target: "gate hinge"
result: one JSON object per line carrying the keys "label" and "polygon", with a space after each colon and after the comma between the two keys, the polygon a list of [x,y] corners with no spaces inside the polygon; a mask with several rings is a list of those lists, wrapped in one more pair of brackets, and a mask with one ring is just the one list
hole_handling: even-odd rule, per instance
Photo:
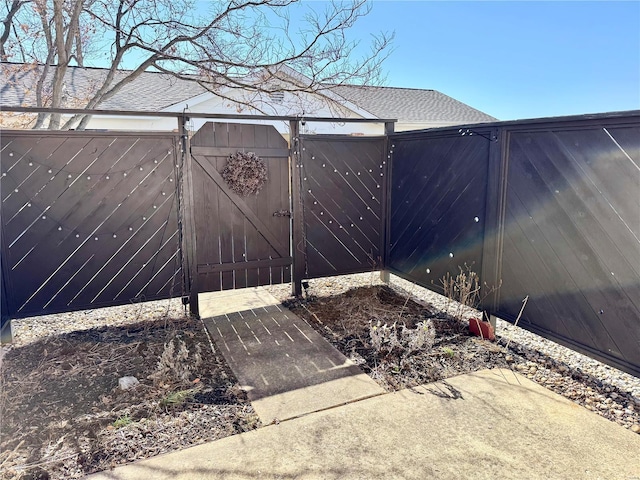
{"label": "gate hinge", "polygon": [[273,213],[274,218],[275,217],[288,217],[290,218],[292,214],[290,211],[286,210],[280,210]]}

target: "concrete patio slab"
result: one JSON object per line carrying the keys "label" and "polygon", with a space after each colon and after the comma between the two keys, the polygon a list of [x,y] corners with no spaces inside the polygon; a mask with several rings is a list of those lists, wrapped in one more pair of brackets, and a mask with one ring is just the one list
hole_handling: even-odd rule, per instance
{"label": "concrete patio slab", "polygon": [[215,292],[202,293],[198,295],[200,316],[204,318],[266,306],[279,304],[280,302],[268,292],[262,288],[258,287],[248,288]]}
{"label": "concrete patio slab", "polygon": [[383,395],[316,413],[188,449],[142,461],[91,476],[91,480],[140,480],[153,478],[158,480],[261,479],[501,479],[604,479],[637,480],[640,476],[640,436],[587,410],[509,370],[486,370],[413,389]]}
{"label": "concrete patio slab", "polygon": [[303,320],[281,305],[274,305],[221,315],[203,320],[213,339],[226,359],[263,423],[286,419],[383,393],[383,389],[379,386],[356,365],[337,350]]}

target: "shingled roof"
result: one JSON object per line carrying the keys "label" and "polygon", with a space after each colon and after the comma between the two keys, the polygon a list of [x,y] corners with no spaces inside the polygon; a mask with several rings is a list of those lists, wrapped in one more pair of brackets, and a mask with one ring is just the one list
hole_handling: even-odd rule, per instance
{"label": "shingled roof", "polygon": [[[179,79],[170,75],[154,72],[143,72],[138,78],[126,85],[112,97],[98,105],[99,109],[111,110],[158,111],[206,92],[206,90],[195,82]],[[42,68],[19,64],[2,63],[0,74],[2,81],[0,87],[0,104],[4,106],[36,106],[35,89],[29,87],[35,84]],[[87,99],[101,85],[108,72],[106,69],[92,68],[68,67],[64,81],[66,93],[69,99]],[[116,82],[130,73],[126,71],[116,72]],[[65,106],[70,107],[76,106],[69,101]],[[49,73],[52,79],[53,67]]]}
{"label": "shingled roof", "polygon": [[332,89],[342,97],[368,111],[378,118],[394,118],[403,123],[431,123],[454,124],[492,122],[498,120],[493,117],[435,90],[416,89],[408,88],[360,86],[339,86]]}
{"label": "shingled roof", "polygon": [[[419,127],[488,122],[495,121],[495,118],[435,90],[387,87],[337,86],[329,89],[351,103],[378,118],[394,118],[406,126],[413,124]],[[98,104],[97,108],[106,110],[161,111],[171,106],[186,102],[208,91],[196,82],[180,79],[167,74],[155,72],[143,72],[138,78],[126,85],[111,98]],[[22,64],[0,63],[0,106],[35,106],[35,84],[42,66],[35,67]],[[97,68],[68,67],[64,80],[67,99],[63,106],[73,108],[85,103],[102,83],[109,70]],[[116,81],[125,77],[129,71],[116,72]],[[53,75],[54,66],[48,75]]]}

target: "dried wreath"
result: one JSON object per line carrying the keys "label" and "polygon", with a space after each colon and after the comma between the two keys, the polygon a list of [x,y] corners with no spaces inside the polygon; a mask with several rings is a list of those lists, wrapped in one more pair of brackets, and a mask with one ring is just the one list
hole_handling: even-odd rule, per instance
{"label": "dried wreath", "polygon": [[239,152],[230,155],[226,165],[222,173],[223,178],[231,189],[240,196],[247,196],[253,194],[258,194],[261,189],[268,179],[266,163],[253,152]]}

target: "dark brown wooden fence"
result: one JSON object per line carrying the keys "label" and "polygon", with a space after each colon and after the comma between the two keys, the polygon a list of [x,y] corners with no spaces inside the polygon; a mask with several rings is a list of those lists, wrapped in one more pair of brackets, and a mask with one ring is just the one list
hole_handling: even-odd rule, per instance
{"label": "dark brown wooden fence", "polygon": [[149,134],[13,131],[3,131],[1,139],[2,252],[3,316],[15,318],[177,296],[182,294],[180,234],[177,219],[177,137],[170,134],[159,135]]}
{"label": "dark brown wooden fence", "polygon": [[640,366],[640,125],[628,126],[623,122],[601,124],[587,123],[581,128],[557,126],[548,130],[519,128],[506,132],[509,155],[505,174],[507,180],[503,222],[501,228],[503,246],[501,264],[502,287],[496,307],[496,315],[510,318],[517,316],[524,295],[531,295],[523,321],[524,327],[583,348],[589,353],[613,359],[629,368]]}
{"label": "dark brown wooden fence", "polygon": [[[509,122],[396,134],[378,138],[297,136],[297,120],[291,120],[293,161],[289,162],[289,146],[272,127],[209,123],[190,142],[171,134],[5,131],[1,138],[2,319],[96,307],[180,295],[190,289],[192,310],[197,314],[197,292],[293,281],[299,287],[300,279],[384,269],[439,292],[441,277],[467,265],[491,286],[503,284],[482,306],[491,314],[514,321],[525,296],[530,297],[519,325],[640,376],[640,112],[573,118]],[[230,191],[220,177],[227,156],[239,150],[253,151],[267,161],[270,180],[258,196],[241,198]],[[293,246],[288,214],[293,204]]]}
{"label": "dark brown wooden fence", "polygon": [[379,270],[382,264],[383,238],[385,223],[384,213],[385,209],[387,180],[387,166],[384,137],[301,136],[302,180],[302,200],[304,211],[304,244],[300,246],[305,255],[305,276],[309,278]]}
{"label": "dark brown wooden fence", "polygon": [[482,254],[485,224],[485,206],[487,194],[487,163],[489,155],[489,141],[479,136],[460,136],[457,129],[433,134],[406,135],[392,138],[393,179],[387,268],[395,272],[400,272],[406,278],[423,285],[441,286],[440,280],[447,272],[456,273],[459,266],[467,265],[475,271],[480,271],[482,267]]}
{"label": "dark brown wooden fence", "polygon": [[[194,136],[191,141],[195,231],[196,235],[198,291],[202,292],[291,282],[290,226],[288,144],[272,125],[259,125],[219,123],[208,122]],[[264,160],[267,166],[268,180],[258,194],[242,197],[233,192],[227,185],[221,174],[230,155],[240,151],[253,152]]]}
{"label": "dark brown wooden fence", "polygon": [[445,272],[454,273],[466,263],[491,285],[503,284],[497,292],[485,300],[485,309],[499,317],[514,321],[526,296],[530,296],[519,325],[639,376],[640,372],[640,113],[621,115],[601,115],[589,118],[497,123],[468,129],[453,128],[392,136],[393,153],[390,244],[387,266],[401,276],[439,292],[440,279]]}

